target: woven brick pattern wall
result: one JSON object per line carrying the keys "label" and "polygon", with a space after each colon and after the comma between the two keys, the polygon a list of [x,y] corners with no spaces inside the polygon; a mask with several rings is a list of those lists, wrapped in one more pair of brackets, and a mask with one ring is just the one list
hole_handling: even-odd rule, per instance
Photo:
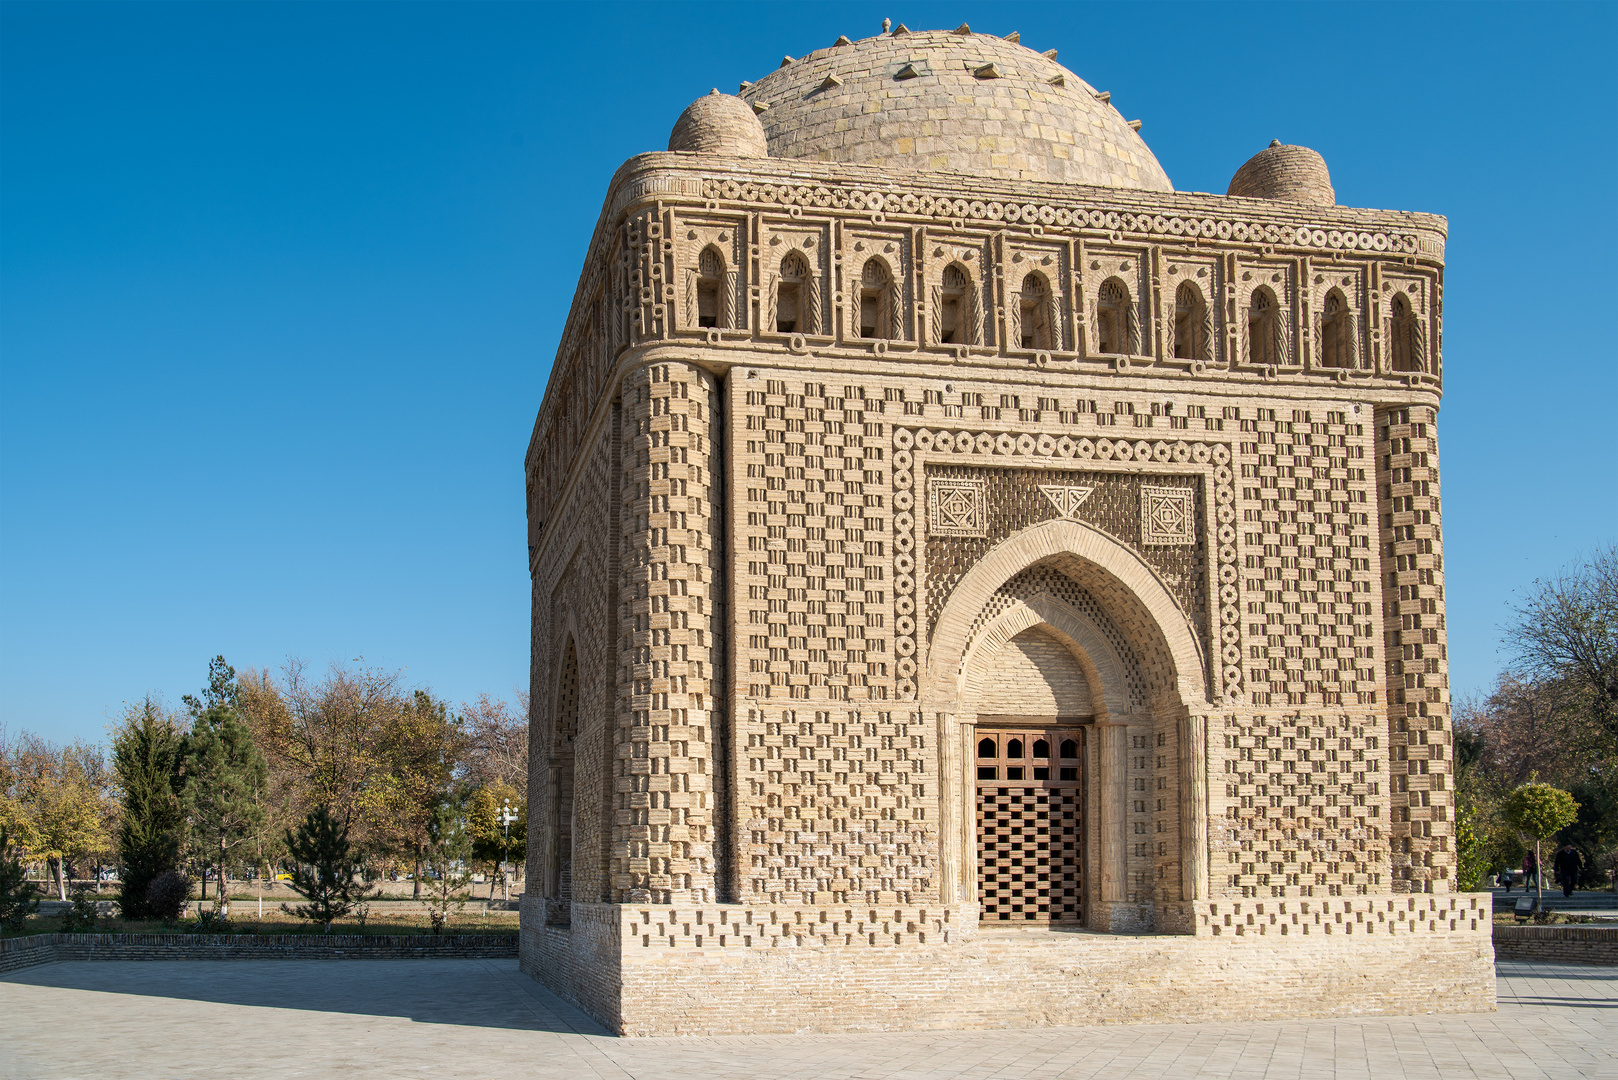
{"label": "woven brick pattern wall", "polygon": [[1386,646],[1392,861],[1395,888],[1417,892],[1453,889],[1455,866],[1452,782],[1452,736],[1447,666],[1442,528],[1439,506],[1438,459],[1435,409],[1416,407],[1377,411],[1377,450],[1384,631]]}
{"label": "woven brick pattern wall", "polygon": [[619,681],[629,692],[618,720],[613,776],[618,845],[613,854],[612,895],[623,902],[717,901],[714,822],[716,761],[713,716],[722,703],[715,680],[724,604],[715,547],[724,511],[717,450],[712,437],[717,400],[711,375],[694,366],[670,363],[638,369],[624,386],[624,557],[620,590]]}

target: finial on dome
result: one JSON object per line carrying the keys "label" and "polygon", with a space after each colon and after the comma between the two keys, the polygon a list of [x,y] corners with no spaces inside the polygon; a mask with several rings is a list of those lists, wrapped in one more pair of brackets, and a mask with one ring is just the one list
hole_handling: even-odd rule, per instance
{"label": "finial on dome", "polygon": [[1279,140],[1272,140],[1269,146],[1248,160],[1234,175],[1226,195],[1325,206],[1335,205],[1335,194],[1326,164],[1320,154],[1306,147],[1282,144]]}
{"label": "finial on dome", "polygon": [[837,39],[833,42],[832,47],[836,47],[851,44],[851,40],[845,35],[839,35]]}
{"label": "finial on dome", "polygon": [[720,94],[717,88],[712,88],[710,91],[710,96],[715,96]]}
{"label": "finial on dome", "polygon": [[684,110],[673,127],[667,147],[670,151],[721,155],[744,158],[762,158],[768,156],[766,135],[754,109],[739,98],[723,94],[716,90],[698,99]]}
{"label": "finial on dome", "polygon": [[891,20],[885,17],[882,21],[882,32],[885,33],[889,32],[891,25]]}
{"label": "finial on dome", "polygon": [[968,24],[963,22],[963,23],[950,33],[957,35],[966,36],[971,35],[972,32]]}

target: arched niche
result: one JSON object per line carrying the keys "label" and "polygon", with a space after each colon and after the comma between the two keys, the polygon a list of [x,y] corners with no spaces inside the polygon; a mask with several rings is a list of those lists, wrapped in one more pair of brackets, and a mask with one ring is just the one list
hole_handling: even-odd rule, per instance
{"label": "arched niche", "polygon": [[[979,899],[976,842],[980,827],[974,766],[980,715],[996,725],[1016,721],[995,711],[993,681],[1008,648],[1029,652],[1019,641],[1059,644],[1085,683],[1090,715],[1077,718],[1087,732],[1084,754],[1087,852],[1084,857],[1088,919],[1092,928],[1128,931],[1152,928],[1159,900],[1178,902],[1205,898],[1207,835],[1206,752],[1202,713],[1207,710],[1205,660],[1191,621],[1153,570],[1121,543],[1081,523],[1061,519],[1032,526],[994,547],[964,577],[946,601],[928,643],[921,703],[939,721],[943,882],[946,902],[974,903]],[[1132,783],[1146,780],[1174,824],[1174,849],[1130,855]],[[1008,598],[1001,587],[1036,565],[1055,568],[1090,595],[1113,626],[1111,635],[1084,611],[1046,591]],[[1128,884],[1170,877],[1172,887],[1153,883],[1150,898]],[[1150,775],[1128,765],[1132,738],[1137,758],[1153,763]],[[1131,692],[1125,670],[1137,671],[1146,693]]]}

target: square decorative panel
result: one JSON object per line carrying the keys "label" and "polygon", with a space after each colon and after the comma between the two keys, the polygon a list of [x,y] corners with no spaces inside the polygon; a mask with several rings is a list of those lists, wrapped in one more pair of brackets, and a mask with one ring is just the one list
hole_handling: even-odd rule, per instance
{"label": "square decorative panel", "polygon": [[986,535],[985,483],[980,479],[933,479],[929,485],[930,509],[930,530],[933,535],[945,536],[982,537]]}
{"label": "square decorative panel", "polygon": [[1141,490],[1141,543],[1148,545],[1187,545],[1195,543],[1194,494],[1193,489],[1143,486]]}
{"label": "square decorative panel", "polygon": [[1092,494],[1095,488],[1088,486],[1064,485],[1040,485],[1040,490],[1046,498],[1057,510],[1062,517],[1076,520],[1078,507]]}

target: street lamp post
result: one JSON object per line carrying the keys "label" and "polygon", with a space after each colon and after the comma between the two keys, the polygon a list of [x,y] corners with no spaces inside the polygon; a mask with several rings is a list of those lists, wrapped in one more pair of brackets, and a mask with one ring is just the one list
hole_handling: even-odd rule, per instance
{"label": "street lamp post", "polygon": [[503,825],[504,844],[502,850],[502,859],[500,863],[500,873],[503,899],[509,900],[509,888],[506,873],[504,856],[509,848],[509,827],[518,817],[511,807],[508,800],[504,801],[503,806],[496,818]]}

